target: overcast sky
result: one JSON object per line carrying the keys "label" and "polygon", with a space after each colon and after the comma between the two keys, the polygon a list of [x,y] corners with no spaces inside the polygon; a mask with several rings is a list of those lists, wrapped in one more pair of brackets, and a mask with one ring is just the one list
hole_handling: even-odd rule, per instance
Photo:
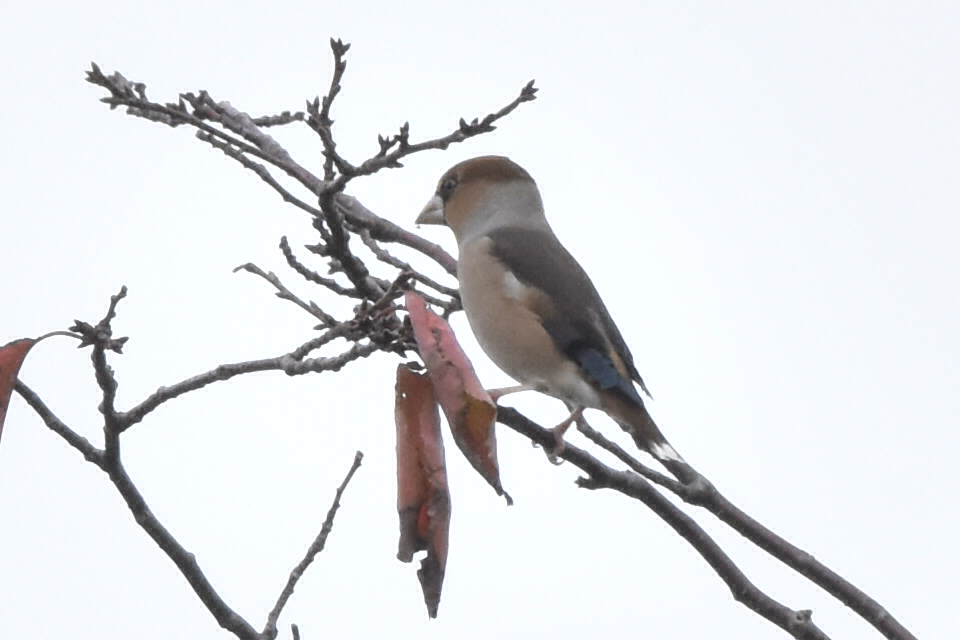
{"label": "overcast sky", "polygon": [[[357,162],[376,151],[376,140],[409,119],[413,138],[434,137],[507,104],[532,77],[542,91],[488,136],[408,159],[407,167],[353,183],[349,191],[377,213],[409,228],[446,167],[487,152],[508,155],[535,176],[555,231],[594,278],[654,395],[651,410],[673,444],[733,502],[868,592],[920,638],[960,638],[960,515],[960,10],[957,2],[731,3],[530,3],[230,2],[104,2],[7,3],[0,26],[3,170],[0,174],[0,343],[102,318],[111,293],[130,287],[113,327],[131,338],[122,357],[113,357],[122,409],[164,386],[224,363],[280,355],[313,336],[311,317],[273,295],[266,282],[230,270],[252,260],[322,306],[342,308],[286,270],[276,244],[286,234],[295,248],[316,241],[308,219],[246,171],[180,129],[134,119],[97,102],[105,93],[82,80],[91,60],[145,84],[152,99],[175,102],[178,92],[204,90],[254,115],[299,109],[330,83],[330,36],[352,43],[344,89],[333,111],[341,151]],[[277,372],[241,377],[170,402],[123,437],[128,469],[159,518],[196,558],[229,604],[259,629],[289,573],[315,535],[356,449],[366,453],[324,551],[300,584],[281,621],[283,638],[295,621],[306,640],[348,638],[783,638],[787,635],[738,604],[702,559],[644,506],[612,493],[577,490],[572,465],[556,466],[509,429],[499,430],[501,477],[517,504],[507,509],[451,445],[446,450],[453,495],[451,547],[439,619],[428,622],[414,568],[396,561],[393,356],[380,354],[333,374],[289,378]],[[104,475],[56,436],[15,395],[0,444],[0,638],[48,639],[226,638],[173,565],[141,531]],[[792,608],[813,608],[815,620],[834,640],[881,637],[840,604],[745,542],[702,510],[688,508],[763,590]],[[63,338],[40,343],[20,375],[73,428],[99,443],[98,395],[86,352]],[[302,125],[274,133],[302,163],[320,171],[320,141]],[[523,393],[508,400],[546,425],[563,418],[562,404]],[[484,358],[461,317],[454,324],[488,387],[510,382]],[[455,251],[449,231],[430,227],[421,233]],[[594,424],[613,437],[616,426],[594,415]]]}

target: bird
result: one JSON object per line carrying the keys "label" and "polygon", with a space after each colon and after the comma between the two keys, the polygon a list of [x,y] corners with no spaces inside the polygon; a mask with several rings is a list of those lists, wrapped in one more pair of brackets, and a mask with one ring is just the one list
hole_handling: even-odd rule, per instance
{"label": "bird", "polygon": [[692,470],[664,436],[647,411],[641,392],[650,395],[635,365],[630,350],[590,278],[578,262],[561,243],[547,221],[539,188],[526,170],[505,156],[480,156],[460,162],[442,174],[435,192],[416,219],[418,225],[445,225],[453,231],[459,250],[457,269],[462,306],[471,329],[484,353],[502,370],[520,384],[490,391],[495,401],[511,393],[534,389],[563,401],[571,413],[553,429],[557,439],[556,453],[563,450],[563,433],[582,416],[584,409],[599,409],[611,417],[643,448],[685,483],[693,479]]}

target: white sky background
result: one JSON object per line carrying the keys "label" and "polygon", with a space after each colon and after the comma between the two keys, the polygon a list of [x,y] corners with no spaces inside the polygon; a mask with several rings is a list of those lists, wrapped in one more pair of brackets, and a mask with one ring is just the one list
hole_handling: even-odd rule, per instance
{"label": "white sky background", "polygon": [[[871,594],[920,638],[960,638],[956,606],[960,596],[960,470],[960,6],[956,3],[706,3],[604,10],[578,5],[371,3],[103,2],[5,5],[0,30],[3,161],[0,224],[0,343],[102,318],[111,293],[130,287],[113,327],[132,340],[113,362],[120,384],[119,406],[126,409],[157,388],[225,363],[282,354],[312,336],[312,319],[235,266],[251,260],[334,312],[329,295],[298,282],[275,246],[284,234],[295,248],[316,240],[305,214],[285,204],[256,177],[179,129],[134,119],[96,102],[105,92],[82,81],[91,60],[146,84],[155,101],[202,89],[255,115],[296,109],[329,86],[331,35],[352,43],[344,89],[333,111],[341,151],[357,162],[376,151],[376,139],[409,119],[414,139],[447,134],[458,122],[501,108],[533,77],[542,91],[490,134],[351,185],[349,191],[377,213],[409,228],[446,167],[485,152],[510,155],[537,178],[554,228],[598,284],[656,399],[650,408],[675,446],[739,506]],[[398,358],[381,354],[334,374],[294,378],[271,372],[220,383],[163,406],[123,438],[128,469],[161,521],[193,553],[231,606],[259,629],[288,574],[315,535],[356,449],[366,454],[322,555],[300,584],[281,621],[282,638],[298,622],[304,638],[644,637],[649,638],[788,637],[738,603],[701,558],[646,508],[611,492],[579,491],[571,464],[556,468],[513,431],[499,430],[503,482],[517,502],[507,509],[448,443],[454,509],[450,555],[439,620],[428,622],[414,568],[396,561],[393,377]],[[226,638],[171,563],[138,527],[105,476],[56,436],[15,395],[0,444],[0,638]],[[688,508],[764,591],[793,608],[814,608],[814,619],[833,639],[881,637],[847,610],[700,510]],[[59,338],[34,348],[20,375],[70,425],[99,443],[97,393],[87,354]],[[320,141],[304,126],[273,132],[302,162],[320,172]],[[481,354],[461,317],[455,325],[488,387],[509,382]],[[510,401],[547,425],[563,418],[561,403],[519,396]],[[422,233],[456,251],[450,232],[426,228]],[[617,428],[596,416],[594,424],[613,436]]]}

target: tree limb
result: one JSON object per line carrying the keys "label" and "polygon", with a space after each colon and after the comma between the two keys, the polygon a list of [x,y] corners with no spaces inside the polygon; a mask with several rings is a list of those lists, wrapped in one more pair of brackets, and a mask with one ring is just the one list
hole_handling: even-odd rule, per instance
{"label": "tree limb", "polygon": [[334,518],[340,505],[340,500],[346,487],[361,464],[363,457],[362,452],[358,451],[355,456],[353,463],[345,478],[337,490],[334,499],[319,533],[308,549],[304,557],[293,570],[274,607],[269,614],[262,635],[268,640],[273,640],[277,634],[277,622],[283,609],[293,592],[297,583],[316,556],[324,549],[327,537],[332,530]]}
{"label": "tree limb", "polygon": [[[317,371],[337,371],[348,362],[383,349],[403,354],[415,347],[392,299],[410,277],[451,299],[445,306],[447,314],[457,308],[456,291],[417,271],[376,243],[389,242],[403,245],[428,257],[448,273],[456,276],[456,262],[444,249],[375,214],[342,191],[351,180],[401,165],[402,158],[427,149],[441,149],[495,129],[494,123],[537,95],[531,80],[506,107],[469,123],[463,119],[448,136],[411,144],[409,122],[392,136],[378,136],[379,152],[357,164],[340,155],[332,130],[331,107],[341,90],[349,44],[330,39],[335,65],[327,94],[308,103],[305,113],[253,118],[226,102],[216,102],[205,92],[182,94],[176,104],[159,105],[148,100],[144,84],[131,82],[118,73],[106,77],[95,64],[87,79],[111,92],[103,101],[112,107],[125,106],[129,114],[174,126],[185,124],[196,128],[198,137],[252,171],[288,202],[309,213],[322,242],[309,248],[327,260],[332,273],[342,272],[353,287],[346,287],[300,264],[285,241],[280,245],[290,268],[336,295],[359,300],[354,319],[339,323],[312,303],[305,303],[286,289],[275,275],[266,273],[251,264],[241,267],[270,281],[278,290],[278,296],[294,302],[320,320],[325,333],[278,358],[224,365],[156,392],[128,412],[118,413],[114,406],[116,382],[106,360],[106,351],[123,345],[109,336],[109,325],[117,300],[113,301],[107,318],[95,327],[79,324],[75,328],[93,347],[94,369],[103,394],[105,449],[101,452],[46,413],[45,422],[111,475],[119,489],[129,482],[119,462],[119,435],[162,403],[216,381],[255,371],[275,369],[294,375]],[[653,486],[652,482],[707,510],[772,555],[825,589],[893,640],[910,640],[914,637],[874,601],[806,553],[778,537],[727,501],[708,481],[689,467],[694,482],[678,482],[640,463],[633,456],[582,422],[579,429],[633,471],[616,470],[569,443],[560,455],[588,474],[579,483],[587,489],[610,488],[644,503],[696,549],[726,583],[736,599],[797,638],[827,638],[813,623],[809,611],[793,611],[758,590],[701,527]],[[322,140],[324,157],[322,180],[301,165],[262,128],[303,120]],[[555,435],[510,409],[500,408],[500,421],[545,447],[553,448]],[[398,272],[391,277],[377,277],[351,248],[351,236],[356,234],[379,261]],[[270,170],[284,171],[317,199],[317,208],[293,195],[279,183]],[[275,636],[277,619],[298,578],[295,569],[263,632]],[[354,344],[338,356],[307,358],[309,354],[339,337]],[[218,621],[232,621],[221,609]],[[33,392],[16,387],[26,398]]]}
{"label": "tree limb", "polygon": [[[635,473],[615,470],[581,449],[567,443],[558,455],[586,473],[588,477],[578,480],[578,486],[591,489],[605,488],[612,489],[642,502],[659,516],[693,547],[704,558],[727,585],[735,599],[800,640],[822,640],[828,638],[812,621],[812,612],[808,610],[793,610],[777,602],[758,589],[700,526],[653,487],[646,479]],[[499,407],[497,420],[549,450],[557,443],[553,432],[534,423],[512,408]]]}

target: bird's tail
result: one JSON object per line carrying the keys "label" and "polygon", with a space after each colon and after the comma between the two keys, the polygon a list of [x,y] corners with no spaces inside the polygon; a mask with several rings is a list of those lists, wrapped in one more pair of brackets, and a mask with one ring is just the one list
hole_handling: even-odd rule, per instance
{"label": "bird's tail", "polygon": [[646,409],[642,400],[629,399],[608,394],[604,402],[604,410],[631,436],[638,447],[648,452],[683,483],[688,484],[695,480],[699,475],[682,457],[667,440]]}

